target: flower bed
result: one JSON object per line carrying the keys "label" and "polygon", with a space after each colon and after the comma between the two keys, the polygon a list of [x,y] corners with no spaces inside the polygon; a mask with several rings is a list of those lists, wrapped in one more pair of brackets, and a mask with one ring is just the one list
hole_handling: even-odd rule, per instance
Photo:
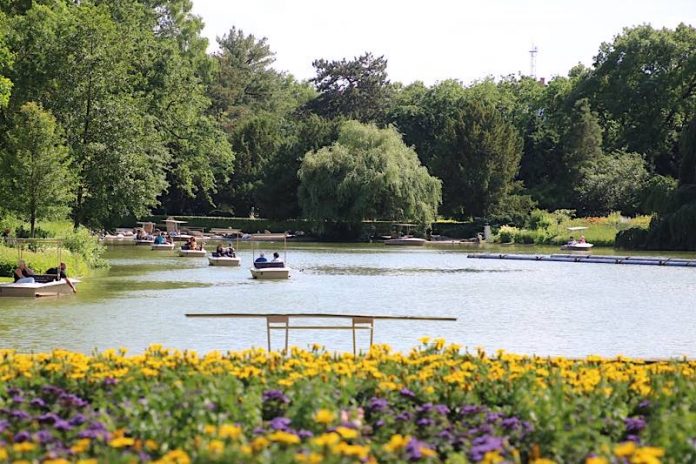
{"label": "flower bed", "polygon": [[493,359],[481,352],[465,353],[438,340],[403,354],[379,345],[363,356],[329,354],[315,346],[310,352],[294,349],[287,357],[259,350],[201,355],[152,346],[142,355],[127,356],[123,351],[108,350],[91,356],[63,351],[30,355],[0,350],[0,461],[57,463],[64,462],[139,462],[186,463],[190,462],[337,463],[352,462],[543,463],[554,462],[619,463],[696,462],[696,361],[653,362],[591,357],[581,360],[516,356],[500,352]]}

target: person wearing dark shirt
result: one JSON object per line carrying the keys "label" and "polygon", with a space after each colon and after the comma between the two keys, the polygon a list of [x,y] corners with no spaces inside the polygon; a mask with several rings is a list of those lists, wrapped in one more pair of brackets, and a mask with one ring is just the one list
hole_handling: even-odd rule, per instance
{"label": "person wearing dark shirt", "polygon": [[267,261],[267,260],[262,252],[259,257],[255,260],[255,263],[266,263]]}
{"label": "person wearing dark shirt", "polygon": [[68,278],[66,273],[67,267],[65,263],[61,262],[59,268],[49,268],[46,272],[46,274],[51,275],[55,275],[60,279],[64,279],[70,288],[71,288],[74,294],[78,292],[73,284]]}

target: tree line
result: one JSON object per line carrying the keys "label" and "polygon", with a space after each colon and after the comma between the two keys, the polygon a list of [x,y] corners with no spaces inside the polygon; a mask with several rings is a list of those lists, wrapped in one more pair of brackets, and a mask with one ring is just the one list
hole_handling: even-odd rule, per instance
{"label": "tree line", "polygon": [[149,213],[247,216],[251,210],[273,219],[300,218],[352,222],[368,219],[429,222],[439,215],[459,219],[479,218],[510,223],[522,221],[533,208],[576,210],[581,215],[653,213],[663,211],[676,190],[682,156],[679,147],[680,136],[696,113],[696,30],[688,24],[658,30],[646,24],[625,29],[609,42],[601,44],[591,67],[580,65],[543,83],[526,76],[487,77],[467,85],[448,79],[429,86],[417,81],[407,85],[389,80],[386,58],[367,52],[355,58],[313,61],[316,76],[305,82],[276,69],[270,43],[233,27],[219,39],[216,53],[208,54],[201,19],[192,14],[190,0],[156,0],[88,1],[46,0],[21,2],[0,0],[0,208],[34,223],[37,218],[68,214],[75,223],[95,228],[113,227],[125,218]]}

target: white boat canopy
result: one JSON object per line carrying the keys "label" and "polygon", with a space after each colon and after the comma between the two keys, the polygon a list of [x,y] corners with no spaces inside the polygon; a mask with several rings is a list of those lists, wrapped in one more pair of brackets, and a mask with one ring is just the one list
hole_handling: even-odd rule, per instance
{"label": "white boat canopy", "polygon": [[574,227],[567,227],[567,230],[572,231],[576,231],[585,230],[589,228],[590,227],[582,226],[576,226]]}

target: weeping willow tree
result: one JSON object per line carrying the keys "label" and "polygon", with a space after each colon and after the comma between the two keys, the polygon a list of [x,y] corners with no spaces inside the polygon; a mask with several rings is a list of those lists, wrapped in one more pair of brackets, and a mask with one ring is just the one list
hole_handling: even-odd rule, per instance
{"label": "weeping willow tree", "polygon": [[354,121],[347,121],[341,128],[338,139],[334,144],[306,154],[298,173],[300,181],[299,198],[303,212],[309,219],[355,223],[365,220],[382,220],[407,221],[429,224],[435,219],[441,199],[441,181],[429,174],[426,168],[422,166],[415,151],[405,145],[399,133],[394,128],[380,129],[373,125],[367,125]]}

